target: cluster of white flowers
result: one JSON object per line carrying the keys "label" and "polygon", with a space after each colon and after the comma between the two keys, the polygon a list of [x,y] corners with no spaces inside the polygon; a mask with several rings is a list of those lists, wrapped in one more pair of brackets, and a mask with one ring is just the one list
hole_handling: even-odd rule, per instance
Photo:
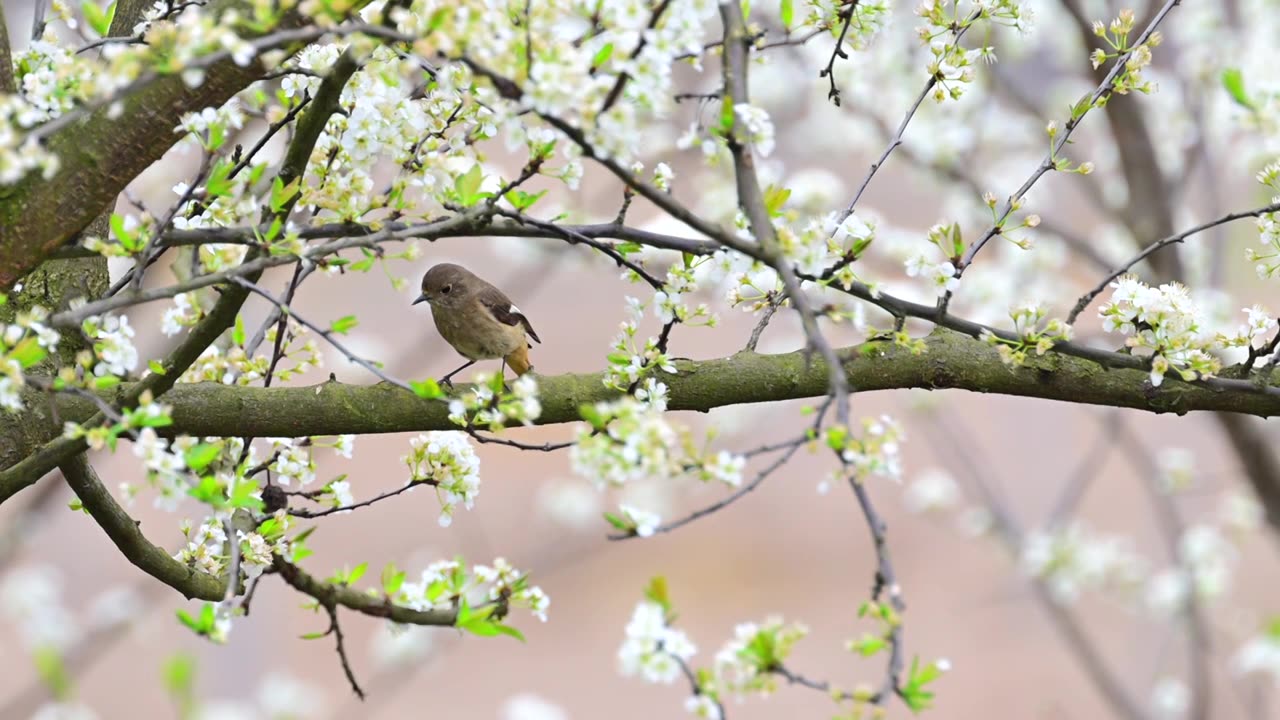
{"label": "cluster of white flowers", "polygon": [[937,296],[941,297],[955,290],[959,284],[956,266],[949,260],[944,260],[940,262],[931,262],[924,254],[918,254],[908,259],[905,264],[906,273],[908,277],[919,277],[928,282]]}
{"label": "cluster of white flowers", "polygon": [[883,415],[878,418],[865,418],[861,420],[862,431],[861,436],[844,426],[832,426],[827,428],[824,435],[827,446],[839,453],[843,466],[834,471],[831,478],[820,483],[819,492],[828,492],[831,480],[850,479],[858,483],[871,476],[879,476],[897,481],[901,480],[901,442],[905,440],[905,434],[901,426],[889,416]]}
{"label": "cluster of white flowers", "polygon": [[551,600],[540,587],[528,585],[523,574],[511,565],[504,558],[498,557],[492,566],[476,565],[473,572],[477,582],[487,587],[487,600],[494,601],[505,599],[514,606],[527,608],[531,614],[543,622],[547,621],[547,610]]}
{"label": "cluster of white flowers", "polygon": [[509,607],[523,607],[544,623],[550,599],[540,587],[529,585],[526,576],[502,558],[497,558],[491,566],[476,565],[469,572],[463,563],[457,560],[434,562],[424,569],[416,581],[404,582],[388,597],[395,604],[420,611],[454,609],[463,599],[474,607],[484,603],[506,602]]}
{"label": "cluster of white flowers", "polygon": [[[1114,85],[1115,93],[1126,94],[1134,90],[1147,94],[1155,90],[1155,85],[1144,77],[1143,72],[1153,62],[1152,49],[1162,43],[1162,35],[1158,32],[1153,33],[1143,44],[1133,48],[1129,47],[1128,36],[1132,33],[1135,23],[1135,12],[1127,9],[1122,11],[1108,25],[1096,20],[1093,25],[1093,32],[1111,46],[1115,52],[1108,52],[1100,47],[1091,54],[1091,65],[1096,69],[1108,60],[1128,52],[1124,69],[1116,79]],[[1099,103],[1105,102],[1105,97]]]}
{"label": "cluster of white flowers", "polygon": [[[640,299],[628,296],[627,303],[629,318],[621,322],[618,336],[613,340],[612,351],[608,357],[610,364],[603,381],[606,387],[621,390],[626,390],[656,370],[675,375],[676,369],[667,354],[659,349],[657,337],[648,337],[641,348],[637,343],[639,323],[643,317],[645,305]],[[659,291],[654,300],[667,306],[655,305],[655,313],[665,322],[676,316],[677,312],[688,309],[682,305],[679,293],[672,295]],[[662,405],[665,410],[665,385],[661,391]],[[650,397],[656,402],[658,396],[651,393]]]}
{"label": "cluster of white flowers", "polygon": [[[668,421],[662,409],[627,396],[614,401],[598,403],[592,407],[591,427],[584,427],[579,431],[575,445],[570,450],[570,462],[575,473],[592,481],[600,489],[652,477],[670,477],[682,473],[680,435]],[[594,432],[592,427],[599,428],[605,432]]]}
{"label": "cluster of white flowers", "polygon": [[131,409],[122,411],[120,421],[110,425],[103,425],[87,428],[78,423],[67,421],[63,427],[63,437],[71,439],[83,438],[91,449],[100,450],[115,442],[123,434],[134,435],[144,429],[164,426],[171,424],[170,407],[153,401],[152,395],[148,392],[139,398],[138,405]]}
{"label": "cluster of white flowers", "polygon": [[[270,366],[270,356],[260,352],[250,357],[242,344],[233,344],[224,350],[217,345],[210,345],[183,375],[180,381],[185,383],[214,382],[230,385],[246,386],[264,378]],[[275,368],[274,377],[280,381],[288,381],[312,369],[323,366],[323,356],[316,341],[308,335],[305,327],[300,325],[289,325],[286,340],[281,346],[281,359]],[[273,352],[279,325],[273,324],[267,330],[264,341],[261,346]],[[184,324],[181,320],[175,319],[175,323]]]}
{"label": "cluster of white flowers", "polygon": [[1205,524],[1197,524],[1186,528],[1179,540],[1180,561],[1192,580],[1194,589],[1202,600],[1211,600],[1219,598],[1225,593],[1231,584],[1237,553],[1236,548],[1216,526]]}
{"label": "cluster of white flowers", "polygon": [[1027,534],[1021,548],[1021,564],[1024,571],[1046,583],[1054,599],[1061,603],[1071,603],[1084,591],[1109,587],[1128,588],[1140,581],[1145,572],[1146,564],[1131,547],[1127,538],[1096,533],[1078,522],[1054,531],[1035,530]]}
{"label": "cluster of white flowers", "polygon": [[[246,579],[256,578],[272,564],[274,554],[292,560],[294,545],[286,536],[294,521],[285,510],[279,510],[260,525],[258,530],[248,531],[239,529],[235,530],[240,571]],[[220,577],[229,570],[231,558],[225,526],[226,518],[220,515],[214,515],[207,518],[194,530],[188,521],[183,524],[182,532],[187,539],[186,545],[172,557],[189,567]]]}
{"label": "cluster of white flowers", "polygon": [[456,505],[461,504],[470,511],[480,490],[479,459],[465,433],[453,431],[434,431],[417,436],[410,441],[410,453],[402,458],[410,470],[410,483],[428,483],[436,487],[441,506],[439,521],[441,526],[450,526]]}
{"label": "cluster of white flowers", "polygon": [[985,342],[996,347],[1002,361],[1007,365],[1020,366],[1026,362],[1029,352],[1033,352],[1038,356],[1042,356],[1060,342],[1070,341],[1073,336],[1073,328],[1062,320],[1055,318],[1044,320],[1048,312],[1038,303],[1027,303],[1011,309],[1010,316],[1014,324],[1014,332],[1019,338],[1014,340],[1002,338],[989,331],[984,331],[980,338]]}
{"label": "cluster of white flowers", "polygon": [[[685,296],[697,291],[696,265],[706,261],[703,259],[694,261],[693,265],[675,264],[669,268],[663,288],[654,294],[654,311],[659,321],[665,324],[677,321],[687,324],[703,324],[713,328],[717,323],[717,317],[709,311],[707,304],[700,304],[692,310],[684,303]],[[634,298],[628,298],[628,307],[634,311],[637,307]]]}
{"label": "cluster of white flowers", "polygon": [[916,32],[928,45],[932,58],[926,70],[938,81],[931,96],[939,102],[949,99],[957,100],[964,94],[966,86],[974,81],[976,74],[973,66],[979,61],[995,62],[995,54],[990,46],[983,44],[976,48],[966,50],[957,40],[957,34],[981,19],[1012,27],[1024,33],[1028,28],[1032,13],[1026,2],[1019,0],[976,0],[966,3],[949,3],[938,0],[924,0],[915,12],[926,22]]}
{"label": "cluster of white flowers", "polygon": [[786,623],[779,617],[771,617],[760,623],[748,622],[735,625],[734,636],[715,655],[714,671],[717,682],[724,690],[741,695],[748,692],[756,692],[767,695],[777,689],[777,676],[771,672],[784,662],[797,642],[808,634],[809,628],[801,623]]}
{"label": "cluster of white flowers", "polygon": [[37,305],[28,311],[17,313],[14,323],[0,325],[0,409],[15,412],[23,408],[21,393],[27,382],[22,371],[35,365],[56,349],[60,339],[60,334],[47,326],[48,311]]}
{"label": "cluster of white flowers", "polygon": [[299,488],[305,487],[316,479],[316,464],[312,454],[310,441],[291,438],[268,438],[271,447],[268,455],[271,459],[269,467],[275,474],[275,482],[284,487],[290,487],[296,482]]}
{"label": "cluster of white flowers", "polygon": [[531,374],[522,375],[508,385],[504,384],[499,391],[495,392],[497,376],[479,372],[475,378],[474,384],[461,395],[452,398],[448,405],[450,422],[463,427],[477,427],[498,431],[513,421],[529,426],[540,417],[542,408],[538,395],[537,382]]}
{"label": "cluster of white flowers", "polygon": [[636,605],[632,616],[625,629],[625,639],[618,652],[621,673],[627,676],[640,675],[646,682],[668,684],[675,681],[681,674],[680,663],[688,661],[696,652],[696,648],[683,631],[668,626],[666,609],[658,602],[644,601]]}
{"label": "cluster of white flowers", "polygon": [[909,513],[919,513],[944,510],[954,507],[960,500],[960,489],[951,475],[943,469],[932,468],[922,473],[904,488],[904,504]]}
{"label": "cluster of white flowers", "polygon": [[761,156],[766,157],[771,154],[775,146],[775,137],[774,126],[767,112],[761,108],[745,103],[736,103],[733,108],[734,113],[739,121],[746,129],[747,137],[742,139],[751,144],[757,153]]}
{"label": "cluster of white flowers", "polygon": [[80,636],[81,626],[65,603],[63,595],[63,580],[58,570],[51,566],[22,566],[9,571],[0,585],[0,608],[18,631],[22,643],[29,649],[65,650]]}
{"label": "cluster of white flowers", "polygon": [[139,356],[133,341],[135,333],[126,316],[110,315],[104,318],[93,316],[85,320],[82,327],[85,333],[93,342],[94,351],[98,360],[93,369],[94,374],[100,377],[109,375],[119,377],[124,376],[137,368]]}
{"label": "cluster of white flowers", "polygon": [[205,313],[192,293],[180,293],[173,298],[174,306],[166,310],[162,318],[161,329],[166,336],[173,336],[194,325],[203,318]]}
{"label": "cluster of white flowers", "polygon": [[1131,276],[1123,276],[1111,284],[1115,289],[1111,298],[1099,311],[1107,332],[1119,332],[1127,336],[1125,345],[1151,360],[1150,378],[1152,385],[1159,386],[1168,372],[1176,372],[1185,380],[1211,376],[1220,370],[1221,362],[1210,353],[1210,341],[1204,337],[1202,308],[1192,298],[1185,287],[1177,283],[1168,283],[1154,288]]}
{"label": "cluster of white flowers", "polygon": [[657,513],[649,512],[627,504],[620,504],[619,512],[614,523],[619,529],[643,538],[652,536],[661,525],[661,517]]}
{"label": "cluster of white flowers", "polygon": [[172,449],[168,441],[158,436],[153,428],[147,426],[139,432],[133,444],[133,451],[136,456],[142,459],[149,483],[157,489],[156,506],[169,510],[176,509],[178,503],[186,497],[189,485],[186,465],[182,451],[176,444]]}
{"label": "cluster of white flowers", "polygon": [[1236,653],[1233,660],[1234,669],[1241,673],[1256,673],[1270,675],[1274,683],[1280,685],[1280,620],[1272,620],[1264,631],[1245,642]]}

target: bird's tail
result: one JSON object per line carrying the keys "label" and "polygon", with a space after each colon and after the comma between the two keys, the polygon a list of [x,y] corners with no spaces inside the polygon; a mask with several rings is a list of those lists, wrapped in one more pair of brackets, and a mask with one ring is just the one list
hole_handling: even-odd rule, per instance
{"label": "bird's tail", "polygon": [[522,343],[520,347],[505,357],[506,364],[513,369],[517,376],[521,376],[531,370],[532,366],[529,360],[528,353],[528,348]]}

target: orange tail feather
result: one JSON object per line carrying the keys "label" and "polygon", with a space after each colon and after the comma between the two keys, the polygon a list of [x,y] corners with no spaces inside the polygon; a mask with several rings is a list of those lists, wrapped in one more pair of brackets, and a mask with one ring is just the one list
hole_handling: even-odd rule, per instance
{"label": "orange tail feather", "polygon": [[513,369],[517,376],[521,376],[533,369],[528,356],[528,348],[523,343],[522,346],[505,357],[506,364]]}

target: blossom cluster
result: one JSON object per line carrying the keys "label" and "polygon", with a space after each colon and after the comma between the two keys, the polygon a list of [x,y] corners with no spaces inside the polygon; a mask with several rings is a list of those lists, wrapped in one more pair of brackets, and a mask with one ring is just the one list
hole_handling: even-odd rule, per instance
{"label": "blossom cluster", "polygon": [[486,373],[478,373],[474,383],[461,394],[450,399],[448,405],[450,422],[465,428],[481,428],[498,431],[513,421],[529,426],[541,416],[542,407],[538,397],[537,380],[530,374],[522,375],[508,385],[500,377]]}
{"label": "blossom cluster", "polygon": [[47,325],[48,312],[38,305],[29,311],[16,313],[15,322],[8,324],[0,324],[0,400],[0,409],[15,413],[23,408],[21,393],[26,384],[24,371],[38,364],[51,352],[56,350],[61,337]]}
{"label": "blossom cluster", "polygon": [[625,629],[625,639],[618,652],[618,656],[621,672],[628,676],[638,675],[647,682],[665,684],[673,683],[681,674],[681,663],[690,660],[696,652],[696,648],[684,632],[669,625],[667,608],[658,602],[648,600],[637,604]]}
{"label": "blossom cluster", "polygon": [[472,607],[503,605],[504,611],[512,607],[523,607],[540,620],[546,622],[550,599],[540,587],[529,584],[527,576],[500,557],[491,565],[475,565],[470,570],[459,560],[434,562],[424,569],[416,581],[404,581],[404,573],[384,573],[383,589],[394,604],[420,611],[455,609],[464,601]]}
{"label": "blossom cluster", "polygon": [[[248,531],[235,526],[239,523],[231,521],[237,544],[234,550],[238,555],[239,567],[245,579],[257,578],[272,563],[274,554],[289,559],[293,559],[294,545],[286,535],[294,520],[281,509]],[[221,578],[230,568],[233,549],[228,546],[227,518],[214,515],[206,519],[195,529],[186,523],[182,529],[187,544],[173,555],[176,560],[192,568]]]}
{"label": "blossom cluster", "polygon": [[[676,374],[676,368],[665,351],[659,347],[659,339],[650,335],[641,346],[637,341],[640,321],[644,313],[645,303],[634,297],[627,297],[629,318],[620,322],[619,333],[614,339],[608,359],[609,363],[603,382],[606,387],[625,391],[643,380],[651,389],[661,384],[650,376],[656,369],[669,374]],[[655,311],[661,317],[676,317],[675,313],[684,307],[678,293],[673,297],[664,293],[658,293],[655,300],[665,305],[665,310],[660,304]],[[665,409],[665,395],[651,395],[652,402],[660,402]]]}
{"label": "blossom cluster", "polygon": [[717,682],[725,691],[741,695],[751,691],[768,695],[777,689],[777,677],[774,673],[786,660],[797,642],[808,634],[809,628],[801,623],[785,623],[781,617],[771,617],[760,623],[748,622],[735,625],[734,636],[715,654],[714,669]]}
{"label": "blossom cluster", "polygon": [[449,526],[452,522],[454,510],[458,504],[470,510],[473,506],[480,489],[479,459],[465,434],[457,431],[434,431],[420,435],[410,440],[410,452],[402,458],[410,472],[409,483],[425,483],[435,487],[441,506],[439,521],[441,526]]}
{"label": "blossom cluster", "polygon": [[819,487],[820,492],[826,492],[832,479],[837,480],[848,479],[859,483],[869,476],[881,476],[897,481],[901,480],[901,442],[905,440],[905,434],[900,424],[886,414],[876,418],[863,418],[860,435],[847,426],[832,425],[823,432],[826,445],[837,453],[843,465],[834,472],[831,479],[822,482]]}
{"label": "blossom cluster", "polygon": [[1024,365],[1031,351],[1041,357],[1058,343],[1071,340],[1073,333],[1072,327],[1063,321],[1056,318],[1045,320],[1047,312],[1039,303],[1028,303],[1012,309],[1010,313],[1017,339],[1009,339],[1001,337],[989,331],[985,331],[980,338],[985,342],[996,347],[1002,361],[1007,365],[1018,366]]}
{"label": "blossom cluster", "polygon": [[1023,571],[1045,582],[1055,600],[1062,603],[1072,602],[1085,591],[1108,587],[1122,589],[1136,587],[1146,574],[1146,564],[1124,537],[1100,534],[1079,523],[1074,523],[1062,528],[1031,531],[1023,540],[1020,559]]}
{"label": "blossom cluster", "polygon": [[1177,283],[1167,283],[1154,288],[1132,276],[1123,276],[1111,284],[1114,290],[1110,300],[1098,311],[1108,332],[1119,332],[1127,336],[1125,344],[1139,355],[1150,358],[1150,380],[1153,386],[1159,386],[1168,372],[1176,372],[1184,381],[1211,376],[1220,370],[1221,362],[1211,354],[1211,338],[1206,338],[1202,307],[1194,301],[1185,287]]}

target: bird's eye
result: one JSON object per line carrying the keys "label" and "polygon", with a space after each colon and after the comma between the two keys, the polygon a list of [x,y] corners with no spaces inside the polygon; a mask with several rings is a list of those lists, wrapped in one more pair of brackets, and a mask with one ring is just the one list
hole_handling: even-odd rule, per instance
{"label": "bird's eye", "polygon": [[442,293],[447,294],[450,292],[452,286],[451,285],[447,285],[440,289]]}

